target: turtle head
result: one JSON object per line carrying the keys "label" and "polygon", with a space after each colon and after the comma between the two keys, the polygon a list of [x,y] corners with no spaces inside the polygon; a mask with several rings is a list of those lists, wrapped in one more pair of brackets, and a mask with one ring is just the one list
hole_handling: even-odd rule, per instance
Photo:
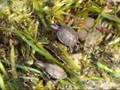
{"label": "turtle head", "polygon": [[55,30],[60,30],[61,26],[58,24],[53,24],[52,23],[51,28]]}

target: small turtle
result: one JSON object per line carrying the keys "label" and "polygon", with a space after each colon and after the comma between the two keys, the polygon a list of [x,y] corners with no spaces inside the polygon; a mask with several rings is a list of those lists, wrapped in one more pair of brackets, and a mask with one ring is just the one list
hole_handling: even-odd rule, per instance
{"label": "small turtle", "polygon": [[41,61],[36,61],[35,64],[36,66],[43,69],[48,73],[50,77],[57,80],[66,78],[67,76],[66,72],[63,70],[65,69],[63,69],[57,65],[48,63],[45,63]]}
{"label": "small turtle", "polygon": [[45,69],[47,73],[49,73],[50,76],[55,79],[63,79],[67,77],[67,75],[63,69],[57,65],[53,64],[46,64],[46,68]]}
{"label": "small turtle", "polygon": [[56,24],[52,24],[51,27],[57,31],[56,34],[57,37],[60,42],[69,47],[71,53],[72,53],[74,48],[75,48],[75,51],[77,51],[79,47],[78,48],[79,44],[78,36],[77,32],[76,32],[71,28],[63,26],[60,26]]}

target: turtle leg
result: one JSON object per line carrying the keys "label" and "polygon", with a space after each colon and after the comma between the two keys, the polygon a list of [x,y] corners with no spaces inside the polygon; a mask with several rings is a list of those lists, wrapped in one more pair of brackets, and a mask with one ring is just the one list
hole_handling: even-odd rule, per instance
{"label": "turtle leg", "polygon": [[71,47],[69,47],[70,53],[73,53],[73,48]]}
{"label": "turtle leg", "polygon": [[75,52],[79,50],[79,45],[77,43],[75,46]]}
{"label": "turtle leg", "polygon": [[78,41],[77,41],[74,47],[75,48],[75,52],[79,50],[80,46],[80,42]]}

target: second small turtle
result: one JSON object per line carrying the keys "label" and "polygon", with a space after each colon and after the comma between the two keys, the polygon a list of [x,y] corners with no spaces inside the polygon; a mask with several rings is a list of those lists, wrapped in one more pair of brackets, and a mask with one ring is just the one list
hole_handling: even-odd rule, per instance
{"label": "second small turtle", "polygon": [[48,74],[51,78],[56,80],[63,79],[67,78],[67,75],[63,68],[62,68],[59,66],[55,64],[46,63],[39,60],[38,60],[34,62],[36,63],[35,64],[37,67],[46,71],[47,74],[48,72]]}
{"label": "second small turtle", "polygon": [[76,32],[71,28],[63,26],[60,26],[56,24],[52,24],[51,27],[55,30],[57,31],[56,34],[57,37],[60,42],[69,47],[71,54],[74,50],[73,51],[74,47],[76,52],[77,51],[79,47],[78,48],[79,44],[78,46],[79,43],[78,36],[77,32]]}

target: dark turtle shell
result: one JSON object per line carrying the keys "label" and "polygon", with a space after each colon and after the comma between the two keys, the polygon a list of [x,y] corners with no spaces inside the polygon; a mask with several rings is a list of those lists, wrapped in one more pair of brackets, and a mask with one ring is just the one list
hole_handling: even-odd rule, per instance
{"label": "dark turtle shell", "polygon": [[52,25],[52,28],[56,30],[57,30],[56,34],[59,41],[70,48],[71,50],[75,45],[76,47],[79,42],[78,38],[78,34],[71,28],[65,27],[64,26]]}

